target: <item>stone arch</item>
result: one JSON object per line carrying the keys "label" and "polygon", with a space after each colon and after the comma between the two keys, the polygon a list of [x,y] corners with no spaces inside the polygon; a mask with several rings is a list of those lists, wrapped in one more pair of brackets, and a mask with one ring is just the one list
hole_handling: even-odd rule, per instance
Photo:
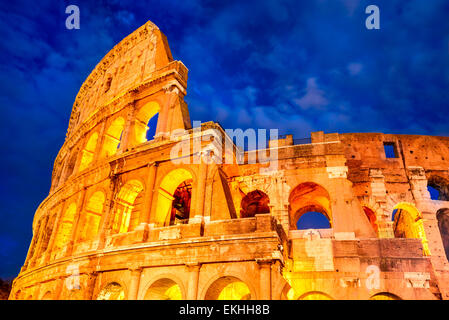
{"label": "stone arch", "polygon": [[[166,226],[174,224],[187,222],[190,217],[190,210],[193,181],[193,175],[189,170],[182,168],[177,168],[165,175],[159,186],[157,196],[157,202],[155,222],[156,226]],[[179,204],[179,208],[175,207]],[[190,193],[190,200],[188,198]]]}
{"label": "stone arch", "polygon": [[120,144],[121,140],[122,133],[124,129],[125,124],[125,120],[123,117],[119,116],[112,122],[106,131],[104,135],[103,145],[102,148],[101,157],[107,157],[116,154]]}
{"label": "stone arch", "polygon": [[234,276],[222,276],[211,283],[208,287],[203,300],[250,300],[255,299],[254,295],[251,291],[247,283],[238,278]]}
{"label": "stone arch", "polygon": [[330,197],[328,192],[325,188],[318,184],[313,182],[304,182],[295,187],[291,192],[289,198],[289,221],[291,229],[296,229],[297,221],[305,214],[311,212],[315,212],[323,215],[329,222],[329,226],[332,227],[332,215]]}
{"label": "stone arch", "polygon": [[241,202],[240,218],[254,217],[257,214],[270,213],[269,202],[269,198],[267,194],[259,190],[253,190],[255,191],[248,192],[243,198]]}
{"label": "stone arch", "polygon": [[142,208],[143,191],[144,189],[142,182],[136,179],[134,179],[125,183],[120,189],[116,197],[113,223],[112,228],[112,233],[125,233],[133,230],[138,224]]}
{"label": "stone arch", "polygon": [[298,297],[297,300],[333,300],[333,298],[329,295],[323,292],[319,291],[309,291],[311,292],[307,292]]}
{"label": "stone arch", "polygon": [[145,300],[181,300],[185,297],[182,289],[179,283],[170,277],[162,277],[157,280],[153,281],[148,287],[143,298]]}
{"label": "stone arch", "polygon": [[449,208],[442,208],[437,211],[436,215],[438,223],[438,226],[442,240],[447,260],[449,261]]}
{"label": "stone arch", "polygon": [[125,298],[125,291],[123,287],[120,283],[116,282],[110,282],[105,286],[101,289],[96,298],[96,300],[124,300]]}
{"label": "stone arch", "polygon": [[[157,120],[156,123],[151,123],[154,119],[158,120],[157,117],[161,109],[159,103],[154,101],[147,103],[142,107],[138,110],[135,118],[134,129],[134,144],[139,144],[148,141],[150,137],[146,137],[149,129],[152,133],[154,129],[154,134],[157,124]],[[150,129],[150,123],[155,127]]]}
{"label": "stone arch", "polygon": [[81,171],[88,167],[93,160],[95,155],[96,148],[98,139],[98,134],[99,133],[95,132],[90,135],[90,136],[84,148],[81,152],[81,158],[78,171]]}
{"label": "stone arch", "polygon": [[71,238],[74,221],[77,210],[77,206],[75,202],[71,202],[65,210],[59,226],[58,232],[56,236],[53,248],[54,251],[58,251],[64,248],[69,242]]}
{"label": "stone arch", "polygon": [[64,177],[64,181],[68,179],[73,174],[75,170],[76,162],[78,155],[78,150],[72,150],[69,158],[67,164],[66,162],[66,167]]}
{"label": "stone arch", "polygon": [[40,300],[52,300],[52,295],[51,291],[47,291],[41,298]]}
{"label": "stone arch", "polygon": [[430,255],[430,252],[426,235],[424,228],[423,222],[422,215],[419,211],[413,204],[406,202],[399,202],[393,209],[392,217],[393,225],[393,233],[396,238],[413,238],[422,240],[423,247],[423,251],[424,255]]}
{"label": "stone arch", "polygon": [[436,175],[431,175],[428,179],[427,187],[428,187],[432,188],[438,192],[438,194],[437,199],[433,200],[438,200],[449,201],[449,181],[446,179],[440,176]]}
{"label": "stone arch", "polygon": [[370,300],[403,300],[398,296],[389,292],[380,292],[375,294],[370,297]]}
{"label": "stone arch", "polygon": [[92,240],[98,233],[101,218],[105,201],[105,196],[104,192],[100,191],[96,191],[89,197],[83,210],[82,220],[81,224],[80,233],[78,239],[80,241]]}
{"label": "stone arch", "polygon": [[286,283],[282,290],[280,294],[279,300],[293,300],[294,292],[294,291],[290,284]]}
{"label": "stone arch", "polygon": [[364,212],[365,216],[368,220],[375,233],[378,234],[378,222],[376,212],[368,206],[364,205],[363,204],[362,208]]}

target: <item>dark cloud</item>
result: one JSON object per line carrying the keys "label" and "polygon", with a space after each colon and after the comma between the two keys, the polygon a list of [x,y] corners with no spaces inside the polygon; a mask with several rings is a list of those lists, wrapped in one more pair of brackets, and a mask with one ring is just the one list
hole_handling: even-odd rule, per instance
{"label": "dark cloud", "polygon": [[[2,173],[0,212],[2,219],[0,227],[0,277],[11,277],[17,274],[24,259],[31,236],[31,225],[34,211],[48,193],[53,161],[64,140],[73,101],[83,81],[99,61],[116,43],[148,20],[154,21],[167,36],[174,56],[189,68],[188,102],[192,120],[217,120],[226,128],[279,128],[281,134],[292,133],[298,138],[307,137],[314,129],[329,132],[379,132],[449,135],[446,114],[449,108],[449,3],[441,0],[376,1],[381,13],[381,30],[365,29],[365,9],[372,1],[356,0],[331,0],[299,1],[295,0],[237,1],[169,1],[165,0],[143,1],[47,1],[17,1],[0,4],[0,101],[2,155],[0,162]],[[78,5],[81,12],[81,29],[68,31],[65,26],[65,7],[70,4]]]}

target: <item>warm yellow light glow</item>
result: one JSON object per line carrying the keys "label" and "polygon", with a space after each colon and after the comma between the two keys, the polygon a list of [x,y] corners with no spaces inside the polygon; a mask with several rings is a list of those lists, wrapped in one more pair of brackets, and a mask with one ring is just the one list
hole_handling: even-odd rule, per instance
{"label": "warm yellow light glow", "polygon": [[109,127],[104,136],[104,140],[101,155],[101,157],[105,157],[113,155],[116,153],[120,142],[122,132],[124,128],[125,122],[124,118],[118,116],[112,123]]}
{"label": "warm yellow light glow", "polygon": [[123,288],[117,283],[110,283],[104,288],[100,292],[97,297],[97,300],[124,300],[125,294]]}
{"label": "warm yellow light glow", "polygon": [[329,296],[323,293],[319,292],[311,292],[303,294],[301,297],[297,298],[300,300],[332,300]]}
{"label": "warm yellow light glow", "polygon": [[72,232],[73,225],[74,219],[76,213],[77,207],[75,203],[71,203],[66,209],[61,222],[55,241],[54,246],[54,250],[57,251],[61,249],[67,245],[70,240]]}
{"label": "warm yellow light glow", "polygon": [[157,281],[153,283],[147,291],[144,298],[146,300],[182,300],[182,293],[180,287],[174,281],[170,279],[165,278]]}
{"label": "warm yellow light glow", "polygon": [[217,300],[249,300],[250,294],[250,293],[249,289],[245,283],[241,282],[233,282],[224,287],[220,293]]}
{"label": "warm yellow light glow", "polygon": [[170,220],[170,212],[172,207],[173,195],[177,187],[183,182],[187,180],[191,180],[192,176],[190,172],[185,169],[180,168],[172,171],[166,175],[162,181],[158,190],[158,195],[155,222],[156,225],[161,226],[168,225]]}
{"label": "warm yellow light glow", "polygon": [[136,120],[134,128],[135,128],[134,132],[135,136],[135,143],[138,144],[147,141],[146,134],[148,129],[149,129],[147,125],[150,119],[154,116],[160,111],[160,105],[156,102],[150,102],[143,106],[138,112],[136,116]]}
{"label": "warm yellow light glow", "polygon": [[393,294],[389,293],[378,293],[370,298],[370,300],[401,300],[400,298]]}
{"label": "warm yellow light glow", "polygon": [[423,252],[426,256],[430,255],[430,251],[428,246],[428,242],[424,228],[422,216],[415,206],[409,203],[401,202],[394,207],[394,209],[397,209],[394,220],[394,231],[395,237],[404,238],[412,238],[421,239],[423,247]]}
{"label": "warm yellow light glow", "polygon": [[218,278],[208,289],[206,293],[205,300],[251,300],[251,293],[247,285],[239,279],[235,277],[227,277]]}
{"label": "warm yellow light glow", "polygon": [[104,204],[105,198],[103,192],[97,191],[90,197],[87,203],[83,213],[83,217],[84,225],[81,231],[80,237],[80,241],[91,240],[97,235],[98,231]]}
{"label": "warm yellow light glow", "polygon": [[143,191],[143,186],[141,182],[137,180],[131,180],[124,185],[120,190],[117,196],[115,203],[115,212],[112,229],[114,233],[124,233],[130,231],[130,226],[131,216],[133,215],[137,217],[137,220],[140,213],[140,207],[136,211],[135,201],[139,194]]}
{"label": "warm yellow light glow", "polygon": [[98,139],[98,133],[94,132],[90,137],[85,147],[82,151],[82,156],[79,167],[79,171],[81,171],[86,168],[88,167],[88,166],[93,160]]}

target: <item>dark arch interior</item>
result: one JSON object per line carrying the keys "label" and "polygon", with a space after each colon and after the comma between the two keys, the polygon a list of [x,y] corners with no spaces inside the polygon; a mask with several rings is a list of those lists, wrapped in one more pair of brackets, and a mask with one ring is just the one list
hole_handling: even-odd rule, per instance
{"label": "dark arch interior", "polygon": [[263,192],[259,190],[254,190],[256,191],[249,192],[242,200],[241,206],[240,217],[243,218],[253,217],[257,214],[266,213],[270,213],[269,205],[269,199],[267,195]]}
{"label": "dark arch interior", "polygon": [[442,178],[437,176],[434,176],[429,178],[427,188],[430,194],[430,196],[432,200],[438,200],[449,201],[449,182]]}
{"label": "dark arch interior", "polygon": [[445,251],[446,257],[449,261],[449,209],[441,209],[437,211],[437,215],[438,225],[443,244]]}
{"label": "dark arch interior", "polygon": [[180,224],[187,223],[190,213],[190,208],[192,192],[192,178],[183,182],[178,186],[173,195],[174,199],[172,203],[172,207],[170,219],[170,225]]}

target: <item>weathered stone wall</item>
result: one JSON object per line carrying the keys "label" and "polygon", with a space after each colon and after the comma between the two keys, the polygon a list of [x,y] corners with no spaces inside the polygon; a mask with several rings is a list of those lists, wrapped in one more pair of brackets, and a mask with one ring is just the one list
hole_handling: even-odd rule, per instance
{"label": "weathered stone wall", "polygon": [[[55,161],[50,194],[37,209],[33,224],[33,238],[24,264],[13,285],[10,299],[205,299],[228,298],[261,299],[360,299],[383,298],[422,299],[449,299],[449,265],[445,252],[446,218],[442,217],[449,203],[444,197],[448,189],[449,138],[368,133],[346,134],[312,132],[310,142],[295,145],[292,136],[269,142],[270,152],[278,152],[277,170],[266,173],[262,163],[222,164],[220,156],[194,150],[192,146],[210,147],[209,135],[220,134],[223,143],[228,138],[218,124],[210,122],[192,130],[187,107],[183,99],[186,92],[187,70],[181,62],[173,61],[165,37],[152,23],[147,23],[117,45],[98,65],[83,85],[75,101],[66,140]],[[172,208],[176,186],[189,181],[191,192],[189,218],[173,225],[167,213]],[[319,211],[329,219],[330,229],[295,230],[298,219],[307,211]],[[145,139],[146,124],[155,113],[159,115],[154,139]],[[173,150],[180,142],[189,143],[187,155],[173,160]],[[261,209],[247,198],[254,191],[269,203]],[[437,186],[442,196],[440,200],[430,200],[427,185]],[[383,143],[394,145],[396,158],[386,158]],[[253,215],[242,217],[244,206],[252,206]],[[248,151],[244,156],[247,161],[251,156]]]}

